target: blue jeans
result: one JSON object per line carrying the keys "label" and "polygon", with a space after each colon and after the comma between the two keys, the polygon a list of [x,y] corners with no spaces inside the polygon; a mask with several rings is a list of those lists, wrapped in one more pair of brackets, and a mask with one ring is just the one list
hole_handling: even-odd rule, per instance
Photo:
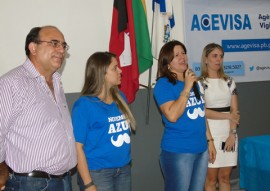
{"label": "blue jeans", "polygon": [[6,184],[6,186],[5,191],[72,191],[71,177],[72,176],[68,175],[63,178],[40,178],[32,177],[20,176],[12,174],[10,174],[10,176]]}
{"label": "blue jeans", "polygon": [[164,178],[165,182],[165,191],[203,191],[208,167],[208,151],[201,153],[196,154],[190,153],[175,153],[169,152],[162,150],[160,156],[160,163]]}
{"label": "blue jeans", "polygon": [[[119,168],[104,169],[98,170],[90,170],[90,174],[93,181],[96,186],[98,191],[130,191],[131,189],[131,169],[129,164]],[[83,182],[78,172],[78,182],[80,189],[80,191],[84,191]]]}

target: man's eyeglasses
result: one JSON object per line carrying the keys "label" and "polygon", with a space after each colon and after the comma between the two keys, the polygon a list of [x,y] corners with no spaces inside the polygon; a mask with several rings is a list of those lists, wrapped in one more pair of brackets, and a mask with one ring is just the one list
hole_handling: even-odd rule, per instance
{"label": "man's eyeglasses", "polygon": [[40,40],[36,42],[39,44],[45,42],[49,44],[53,47],[56,48],[60,48],[58,47],[63,46],[61,47],[67,51],[69,49],[69,45],[65,42],[61,42],[57,40],[45,41]]}

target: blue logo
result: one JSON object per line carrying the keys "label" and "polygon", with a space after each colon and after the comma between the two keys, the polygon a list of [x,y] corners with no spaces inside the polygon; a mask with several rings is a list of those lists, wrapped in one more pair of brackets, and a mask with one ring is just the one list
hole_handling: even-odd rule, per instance
{"label": "blue logo", "polygon": [[254,69],[254,66],[250,66],[249,69],[251,71],[255,70]]}
{"label": "blue logo", "polygon": [[196,30],[199,31],[203,30],[204,31],[208,31],[213,30],[211,31],[224,30],[251,30],[252,28],[250,20],[248,14],[241,15],[239,14],[214,14],[208,15],[210,14],[204,14],[200,17],[199,15],[195,14],[194,13],[192,20],[191,32],[192,31]]}

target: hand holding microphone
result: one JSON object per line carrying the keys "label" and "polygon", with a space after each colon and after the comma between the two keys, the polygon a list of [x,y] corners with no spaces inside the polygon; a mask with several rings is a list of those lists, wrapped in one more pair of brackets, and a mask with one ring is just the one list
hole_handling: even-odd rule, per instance
{"label": "hand holding microphone", "polygon": [[[195,74],[191,69],[187,69],[184,74],[185,74],[185,77],[189,76],[187,77],[189,78],[190,76],[192,81],[193,79],[193,83],[192,86],[195,96],[197,100],[200,100],[200,95],[197,84],[197,78]],[[185,80],[185,84],[187,81],[188,80]]]}

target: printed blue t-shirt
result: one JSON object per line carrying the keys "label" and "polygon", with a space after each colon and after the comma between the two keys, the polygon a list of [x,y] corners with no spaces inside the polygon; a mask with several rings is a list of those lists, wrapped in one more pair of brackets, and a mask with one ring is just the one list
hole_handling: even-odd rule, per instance
{"label": "printed blue t-shirt", "polygon": [[89,170],[97,170],[107,168],[116,168],[124,166],[130,162],[130,132],[129,125],[124,116],[120,111],[115,103],[107,104],[101,101],[98,97],[82,96],[75,102],[72,111],[72,120],[74,131],[75,141],[83,144]]}
{"label": "printed blue t-shirt", "polygon": [[[199,153],[203,152],[207,149],[206,132],[206,123],[205,114],[204,103],[203,99],[197,100],[194,94],[193,90],[191,90],[189,99],[188,100],[185,111],[183,113],[175,123],[169,121],[162,113],[162,119],[164,123],[165,127],[161,143],[161,148],[166,151],[178,153]],[[163,77],[158,80],[155,86],[154,91],[154,96],[157,103],[159,107],[163,104],[169,101],[173,101],[178,99],[181,93],[184,88],[184,82],[178,80],[175,85],[169,82],[168,78]]]}

